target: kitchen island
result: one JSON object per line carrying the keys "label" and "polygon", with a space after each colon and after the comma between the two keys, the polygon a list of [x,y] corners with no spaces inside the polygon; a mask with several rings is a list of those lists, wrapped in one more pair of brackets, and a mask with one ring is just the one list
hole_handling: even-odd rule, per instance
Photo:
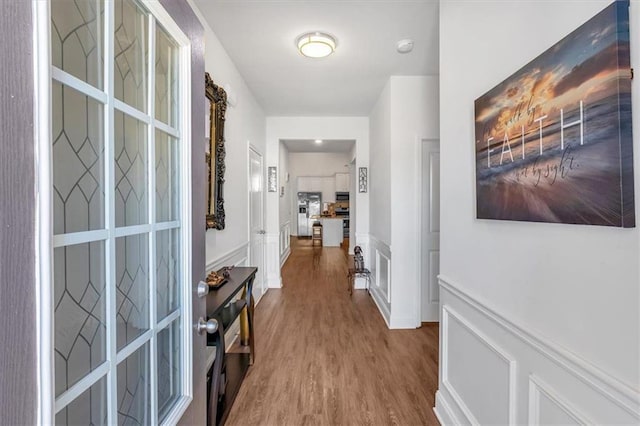
{"label": "kitchen island", "polygon": [[322,217],[320,220],[323,226],[323,247],[338,247],[342,244],[343,238],[343,218]]}

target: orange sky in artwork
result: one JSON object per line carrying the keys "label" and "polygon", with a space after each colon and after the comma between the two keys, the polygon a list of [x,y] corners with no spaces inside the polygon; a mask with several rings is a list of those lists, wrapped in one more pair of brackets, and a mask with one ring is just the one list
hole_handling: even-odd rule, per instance
{"label": "orange sky in artwork", "polygon": [[[490,108],[485,108],[478,112],[476,119],[482,121],[495,117],[490,128],[485,129],[486,138],[503,139],[506,129],[509,137],[520,135],[523,125],[526,133],[538,129],[540,124],[534,120],[542,116],[548,116],[542,121],[543,128],[559,119],[559,111],[562,107],[566,112],[577,108],[581,100],[586,104],[613,94],[617,86],[610,84],[611,80],[619,78],[621,71],[617,70],[604,70],[578,86],[567,91],[559,96],[555,94],[554,88],[566,73],[561,67],[539,77],[540,70],[536,69],[521,78],[494,98],[494,102]],[[515,116],[519,108],[520,114]]]}

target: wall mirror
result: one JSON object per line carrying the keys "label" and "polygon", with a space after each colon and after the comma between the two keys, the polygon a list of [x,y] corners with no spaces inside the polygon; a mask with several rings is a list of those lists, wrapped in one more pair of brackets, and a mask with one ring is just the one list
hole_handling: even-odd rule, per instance
{"label": "wall mirror", "polygon": [[227,95],[224,89],[216,85],[213,81],[209,73],[205,73],[205,93],[210,105],[209,112],[209,127],[208,132],[209,136],[208,151],[206,154],[206,159],[208,170],[208,195],[206,222],[206,229],[216,229],[221,230],[225,228],[224,196],[223,192],[225,168],[225,147],[224,130],[225,116],[227,104]]}

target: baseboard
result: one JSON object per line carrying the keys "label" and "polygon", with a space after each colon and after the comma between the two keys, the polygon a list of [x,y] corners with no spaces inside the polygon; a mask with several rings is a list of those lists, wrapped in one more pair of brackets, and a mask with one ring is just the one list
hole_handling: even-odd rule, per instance
{"label": "baseboard", "polygon": [[455,416],[452,411],[451,408],[443,397],[441,391],[437,391],[435,398],[436,403],[433,410],[441,426],[452,425],[458,425],[462,424]]}
{"label": "baseboard", "polygon": [[370,294],[372,298],[380,313],[388,327],[390,327],[390,311],[388,306],[384,302],[384,300],[380,294],[380,292],[375,288],[370,288]]}
{"label": "baseboard", "polygon": [[636,424],[640,422],[640,393],[573,353],[536,332],[512,321],[484,300],[468,293],[465,288],[440,275],[441,312],[440,379],[435,411],[443,424],[474,423],[484,424],[493,423],[527,424],[533,419],[543,423],[552,418],[558,422],[570,424]]}
{"label": "baseboard", "polygon": [[389,329],[414,329],[418,328],[416,325],[415,318],[411,316],[405,316],[395,315],[392,313],[389,323]]}

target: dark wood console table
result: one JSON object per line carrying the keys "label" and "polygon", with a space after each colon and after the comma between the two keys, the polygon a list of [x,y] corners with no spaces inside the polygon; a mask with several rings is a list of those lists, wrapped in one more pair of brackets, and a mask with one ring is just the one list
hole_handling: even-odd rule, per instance
{"label": "dark wood console table", "polygon": [[[253,283],[257,271],[257,267],[234,267],[230,271],[230,276],[225,284],[215,290],[210,290],[206,297],[207,317],[216,319],[218,323],[218,329],[216,333],[207,335],[207,345],[216,347],[215,359],[208,373],[207,380],[208,400],[207,424],[211,426],[224,424],[249,366],[253,364],[255,355],[253,326],[254,302],[252,291]],[[228,327],[242,314],[241,321],[246,322],[248,331],[248,336],[241,333],[242,344],[248,343],[248,353],[225,353],[225,338],[224,334]],[[236,300],[232,301],[240,291],[242,296]]]}

